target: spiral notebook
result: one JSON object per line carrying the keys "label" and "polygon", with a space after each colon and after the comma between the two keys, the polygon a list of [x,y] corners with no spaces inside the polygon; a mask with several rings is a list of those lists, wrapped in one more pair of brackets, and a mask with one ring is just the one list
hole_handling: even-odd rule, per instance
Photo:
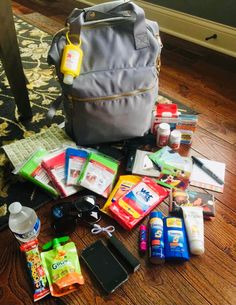
{"label": "spiral notebook", "polygon": [[[190,181],[190,185],[191,185],[210,190],[223,193],[224,185],[225,184],[220,184],[211,177],[195,164],[193,164],[192,172],[191,174]],[[203,164],[215,174],[223,181],[225,180],[225,169],[226,167],[224,163],[206,159],[198,158]]]}

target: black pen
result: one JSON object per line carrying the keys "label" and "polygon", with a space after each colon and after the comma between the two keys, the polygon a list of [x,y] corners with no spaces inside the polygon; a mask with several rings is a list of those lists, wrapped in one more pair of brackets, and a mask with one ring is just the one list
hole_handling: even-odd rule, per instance
{"label": "black pen", "polygon": [[207,174],[217,182],[222,185],[223,184],[225,183],[216,175],[208,168],[197,158],[193,156],[191,157],[192,159],[194,164],[195,164],[200,168]]}

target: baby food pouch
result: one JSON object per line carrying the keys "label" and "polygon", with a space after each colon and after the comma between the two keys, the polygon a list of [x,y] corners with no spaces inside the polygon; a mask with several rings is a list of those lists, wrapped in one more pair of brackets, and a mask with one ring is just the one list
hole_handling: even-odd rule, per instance
{"label": "baby food pouch", "polygon": [[74,242],[69,242],[63,245],[60,244],[60,242],[65,242],[69,240],[69,237],[62,237],[60,238],[56,238],[51,241],[43,246],[43,250],[53,249],[41,253],[41,255],[46,274],[49,284],[50,291],[52,296],[59,297],[70,293],[78,289],[80,285],[84,284],[84,279],[81,272],[79,261],[76,248]]}

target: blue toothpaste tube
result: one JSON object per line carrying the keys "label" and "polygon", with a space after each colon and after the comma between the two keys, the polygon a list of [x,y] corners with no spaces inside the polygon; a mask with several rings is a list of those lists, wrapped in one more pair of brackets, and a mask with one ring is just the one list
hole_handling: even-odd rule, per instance
{"label": "blue toothpaste tube", "polygon": [[182,218],[174,217],[165,217],[164,220],[164,234],[165,252],[165,256],[166,260],[185,261],[189,260],[189,251],[188,247],[187,238],[184,222]]}

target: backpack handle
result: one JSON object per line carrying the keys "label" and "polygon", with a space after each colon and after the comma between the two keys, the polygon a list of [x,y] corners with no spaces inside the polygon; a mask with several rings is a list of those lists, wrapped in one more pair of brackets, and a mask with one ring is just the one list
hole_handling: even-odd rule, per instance
{"label": "backpack handle", "polygon": [[[70,27],[70,35],[80,35],[81,27],[87,23],[92,23],[92,24],[104,21],[115,21],[121,19],[126,19],[134,22],[133,27],[133,35],[136,49],[141,49],[147,47],[149,47],[149,43],[145,19],[145,14],[143,9],[135,4],[131,2],[117,1],[113,1],[115,2],[110,2],[82,10],[75,8],[67,19],[67,23]],[[135,18],[133,18],[132,13],[133,13]]]}

